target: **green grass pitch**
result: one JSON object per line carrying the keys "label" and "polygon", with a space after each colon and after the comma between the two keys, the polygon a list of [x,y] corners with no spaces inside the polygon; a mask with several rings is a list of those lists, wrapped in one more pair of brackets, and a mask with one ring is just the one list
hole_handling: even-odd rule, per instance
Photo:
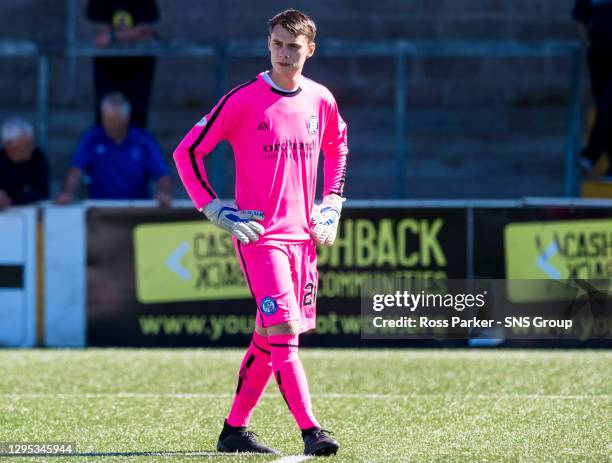
{"label": "green grass pitch", "polygon": [[[449,462],[548,461],[569,462],[612,461],[612,352],[570,350],[334,350],[304,349],[301,354],[308,376],[316,413],[326,428],[332,429],[341,445],[340,453],[328,461],[357,462]],[[219,455],[214,452],[218,432],[230,405],[242,350],[88,350],[0,350],[0,442],[76,442],[78,455],[62,457],[0,458],[0,461],[40,462],[271,462],[280,457]],[[271,384],[253,417],[252,427],[266,443],[287,455],[299,455],[303,450],[300,435],[275,385]]]}

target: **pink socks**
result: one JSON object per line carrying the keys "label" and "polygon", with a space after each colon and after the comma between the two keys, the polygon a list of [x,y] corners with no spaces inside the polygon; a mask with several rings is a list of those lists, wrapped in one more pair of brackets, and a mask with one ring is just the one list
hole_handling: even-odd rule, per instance
{"label": "pink socks", "polygon": [[274,374],[282,395],[298,425],[302,430],[320,426],[313,414],[311,400],[306,377],[301,361],[298,355],[299,335],[286,335],[273,335],[268,337]]}
{"label": "pink socks", "polygon": [[246,427],[256,406],[265,390],[273,371],[278,385],[282,395],[298,425],[303,430],[320,426],[313,414],[311,400],[306,377],[301,361],[298,355],[299,335],[274,335],[267,338],[254,332],[252,341],[241,364],[236,392],[231,409],[226,421],[230,425],[236,427]]}
{"label": "pink socks", "polygon": [[233,404],[226,421],[229,425],[237,427],[247,426],[253,411],[262,396],[272,374],[272,367],[270,351],[267,338],[254,332],[252,341],[247,351],[240,367],[238,382]]}

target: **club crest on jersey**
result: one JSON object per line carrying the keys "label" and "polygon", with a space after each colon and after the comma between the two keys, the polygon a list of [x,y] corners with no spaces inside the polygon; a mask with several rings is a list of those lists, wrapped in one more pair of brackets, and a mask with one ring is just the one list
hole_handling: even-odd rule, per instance
{"label": "club crest on jersey", "polygon": [[313,115],[309,117],[307,121],[307,125],[309,133],[314,135],[318,133],[319,125],[318,117],[314,115]]}
{"label": "club crest on jersey", "polygon": [[277,310],[278,309],[277,304],[274,298],[268,296],[263,299],[262,300],[260,306],[261,311],[266,315],[270,315],[274,314]]}
{"label": "club crest on jersey", "polygon": [[207,119],[205,115],[196,125],[197,126],[205,126],[207,122]]}

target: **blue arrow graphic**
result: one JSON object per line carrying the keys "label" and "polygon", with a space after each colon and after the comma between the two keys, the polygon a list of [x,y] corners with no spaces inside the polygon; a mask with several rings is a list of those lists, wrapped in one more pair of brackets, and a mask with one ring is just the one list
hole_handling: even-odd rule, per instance
{"label": "blue arrow graphic", "polygon": [[166,265],[171,271],[175,273],[184,280],[188,280],[191,278],[191,274],[186,268],[181,265],[181,261],[183,257],[187,254],[189,250],[189,246],[187,242],[182,242],[168,257],[166,261]]}
{"label": "blue arrow graphic", "polygon": [[561,276],[559,270],[553,266],[548,262],[559,250],[556,241],[553,241],[538,258],[536,262],[539,268],[540,268],[552,279],[560,279]]}

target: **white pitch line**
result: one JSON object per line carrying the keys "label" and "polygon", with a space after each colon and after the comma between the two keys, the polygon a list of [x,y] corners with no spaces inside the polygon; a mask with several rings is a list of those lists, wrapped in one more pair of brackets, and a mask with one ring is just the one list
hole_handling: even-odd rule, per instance
{"label": "white pitch line", "polygon": [[310,456],[300,455],[292,455],[288,456],[285,456],[279,459],[273,461],[270,463],[296,463],[304,461],[311,458]]}
{"label": "white pitch line", "polygon": [[[379,400],[424,399],[473,400],[506,400],[515,399],[538,400],[612,400],[612,395],[607,394],[595,395],[516,394],[425,394],[409,393],[405,394],[383,393],[312,393],[313,398],[360,399]],[[230,393],[181,393],[131,392],[81,393],[0,393],[0,398],[28,398],[32,399],[39,398],[60,398],[64,399],[79,398],[126,398],[130,399],[149,398],[192,399],[231,399],[234,395]],[[263,398],[271,398],[272,394]]]}

